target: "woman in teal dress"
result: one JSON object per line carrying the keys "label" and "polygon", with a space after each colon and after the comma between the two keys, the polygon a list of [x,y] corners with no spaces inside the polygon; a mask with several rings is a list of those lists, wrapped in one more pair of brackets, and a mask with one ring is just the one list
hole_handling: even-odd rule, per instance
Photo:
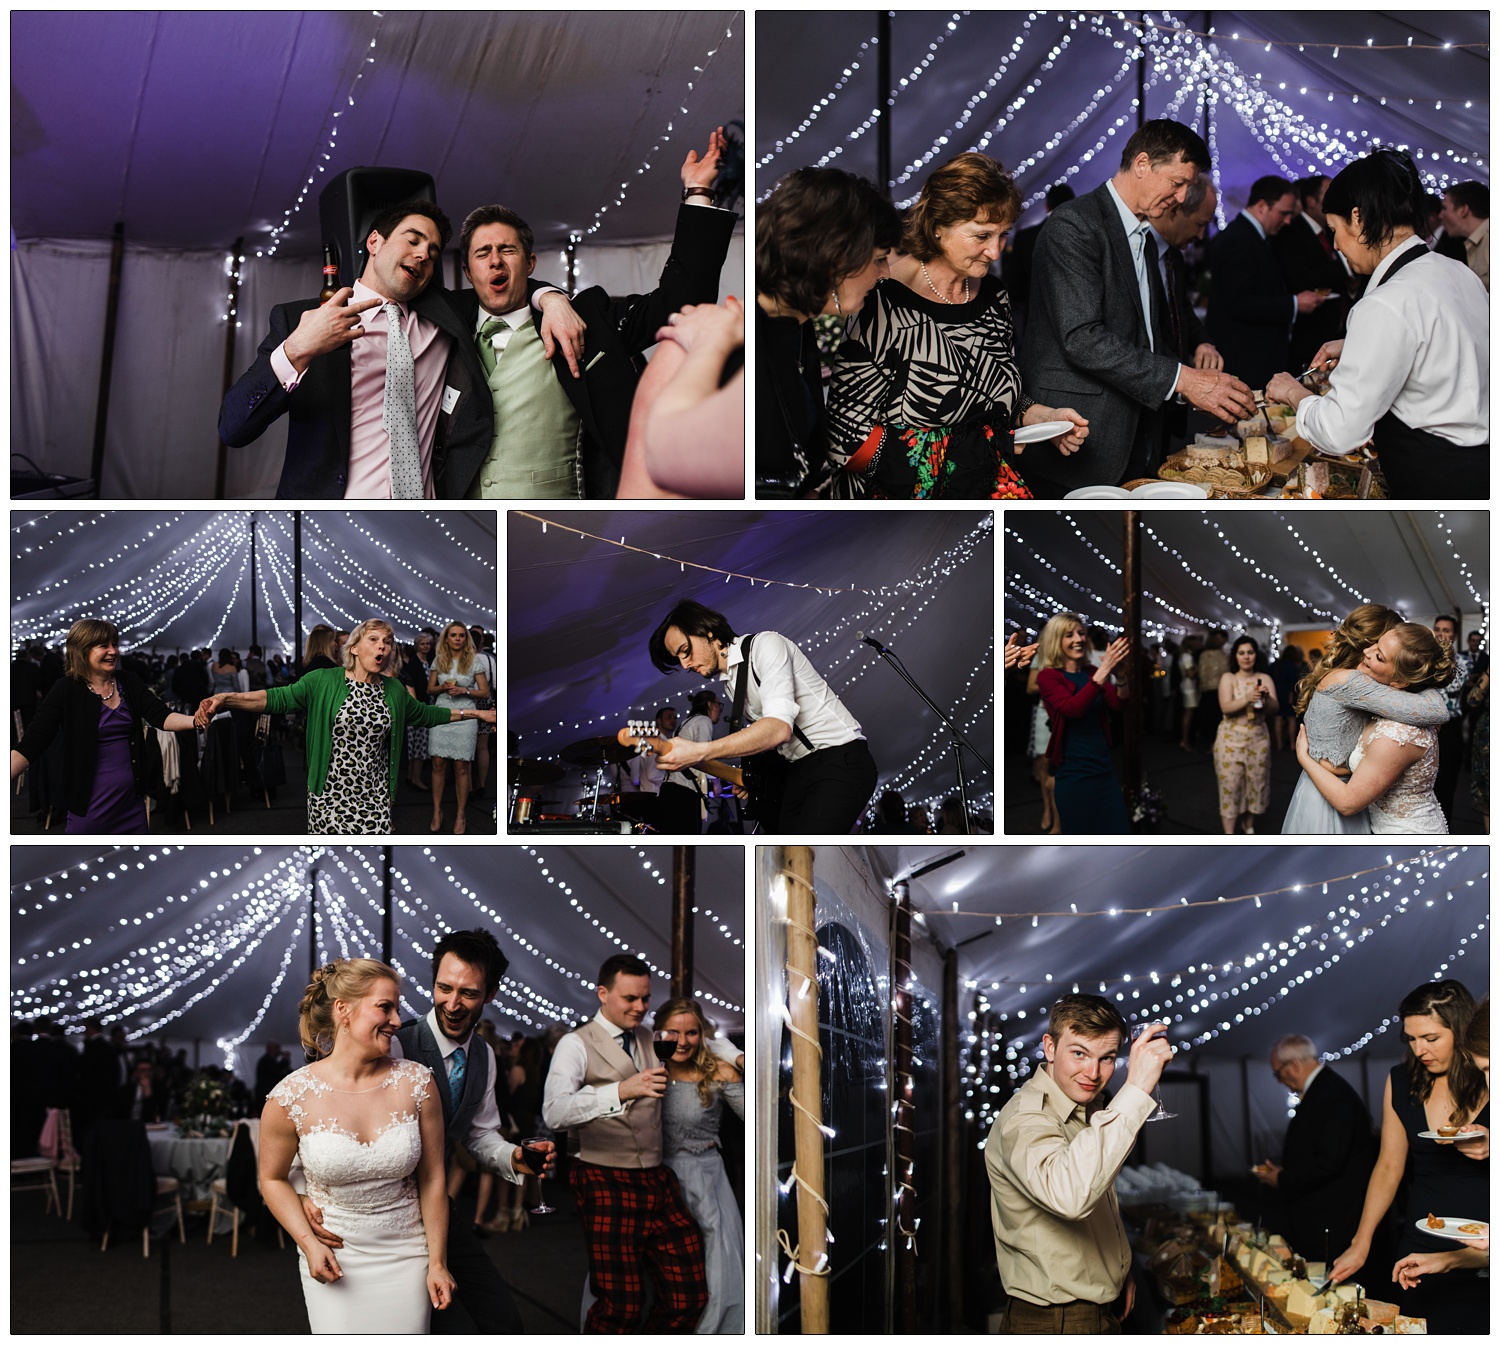
{"label": "woman in teal dress", "polygon": [[[439,708],[463,709],[489,699],[491,693],[482,662],[476,666],[476,653],[469,628],[460,621],[451,621],[443,631],[429,677],[428,691]],[[428,743],[432,774],[431,788],[433,812],[430,830],[437,833],[442,828],[442,809],[447,763],[453,762],[456,797],[455,835],[466,833],[466,809],[471,786],[472,764],[477,750],[478,723],[462,723],[430,730]]]}
{"label": "woman in teal dress", "polygon": [[1089,646],[1081,618],[1070,612],[1051,617],[1039,638],[1038,687],[1052,726],[1046,755],[1054,772],[1055,803],[1063,834],[1128,834],[1131,830],[1128,811],[1110,756],[1109,711],[1121,707],[1123,694],[1116,689],[1110,674],[1129,652],[1129,643],[1122,636],[1107,647],[1097,668],[1089,664]]}

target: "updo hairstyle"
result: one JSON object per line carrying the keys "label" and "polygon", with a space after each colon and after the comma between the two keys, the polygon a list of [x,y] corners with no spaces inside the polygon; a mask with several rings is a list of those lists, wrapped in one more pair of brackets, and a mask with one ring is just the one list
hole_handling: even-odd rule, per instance
{"label": "updo hairstyle", "polygon": [[385,978],[400,985],[400,974],[386,963],[367,958],[339,959],[316,970],[302,998],[299,1010],[299,1036],[308,1060],[313,1061],[332,1053],[337,1027],[334,1006],[336,1000],[353,1001],[367,997],[374,983]]}

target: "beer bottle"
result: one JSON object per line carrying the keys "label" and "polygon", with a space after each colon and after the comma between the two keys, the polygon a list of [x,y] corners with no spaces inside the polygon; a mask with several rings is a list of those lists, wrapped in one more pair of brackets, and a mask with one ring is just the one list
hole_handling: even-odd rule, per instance
{"label": "beer bottle", "polygon": [[323,286],[318,298],[320,304],[326,303],[336,292],[338,288],[338,269],[333,259],[331,247],[325,244],[323,251],[324,255],[322,272],[323,276]]}

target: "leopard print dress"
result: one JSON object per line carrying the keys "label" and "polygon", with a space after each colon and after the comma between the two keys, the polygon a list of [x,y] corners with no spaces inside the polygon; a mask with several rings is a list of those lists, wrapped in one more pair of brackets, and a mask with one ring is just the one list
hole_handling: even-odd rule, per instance
{"label": "leopard print dress", "polygon": [[392,828],[392,803],[389,778],[389,758],[392,718],[380,684],[349,680],[347,697],[334,719],[330,765],[322,794],[308,797],[308,834],[349,835],[390,835]]}

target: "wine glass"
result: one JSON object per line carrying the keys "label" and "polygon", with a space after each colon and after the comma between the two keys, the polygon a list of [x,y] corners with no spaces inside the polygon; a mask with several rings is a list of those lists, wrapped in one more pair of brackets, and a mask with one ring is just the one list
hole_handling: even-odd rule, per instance
{"label": "wine glass", "polygon": [[678,1032],[674,1030],[656,1030],[653,1034],[653,1047],[658,1061],[664,1065],[672,1060],[678,1050]]}
{"label": "wine glass", "polygon": [[544,1136],[535,1136],[523,1140],[521,1145],[524,1161],[535,1173],[538,1184],[538,1205],[530,1210],[530,1213],[540,1215],[554,1213],[554,1208],[546,1203],[543,1188],[543,1172],[551,1151],[537,1146],[547,1142]]}
{"label": "wine glass", "polygon": [[[1150,1122],[1175,1118],[1178,1114],[1169,1112],[1164,1108],[1159,1081],[1152,1095],[1157,1104],[1157,1110],[1145,1119]],[[1131,1043],[1138,1039],[1146,1028],[1154,1025],[1145,1023],[1136,1023],[1131,1030]]]}

